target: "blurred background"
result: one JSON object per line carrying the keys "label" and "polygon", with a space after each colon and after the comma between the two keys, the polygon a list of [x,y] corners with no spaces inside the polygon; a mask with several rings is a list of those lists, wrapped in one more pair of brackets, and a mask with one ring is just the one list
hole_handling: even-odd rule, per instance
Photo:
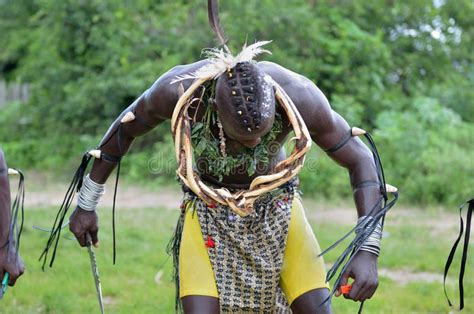
{"label": "blurred background", "polygon": [[[293,0],[220,0],[221,20],[233,51],[238,51],[245,41],[272,40],[268,48],[273,53],[259,58],[278,63],[313,80],[328,98],[332,105],[350,124],[370,131],[378,145],[388,182],[400,188],[401,204],[388,215],[381,265],[381,284],[374,298],[366,306],[366,313],[448,313],[441,282],[444,263],[458,228],[457,205],[473,197],[474,177],[474,43],[474,4],[471,0],[395,1]],[[9,166],[23,169],[27,176],[27,218],[22,250],[28,271],[0,303],[1,313],[51,313],[92,312],[98,310],[87,254],[66,237],[63,242],[54,268],[42,274],[37,260],[48,235],[32,229],[33,224],[50,226],[82,153],[96,146],[116,116],[153,83],[161,75],[176,65],[200,60],[202,49],[217,45],[207,21],[207,1],[109,0],[0,0],[0,147],[4,150]],[[169,123],[165,123],[137,140],[123,163],[118,216],[119,265],[111,267],[109,199],[104,201],[101,247],[99,254],[107,309],[111,312],[173,313],[173,288],[170,278],[171,264],[164,251],[177,219],[180,194],[175,183],[175,167]],[[347,174],[315,146],[300,177],[310,221],[323,248],[327,247],[352,226],[356,218]],[[474,311],[472,257],[467,272],[467,312]],[[354,313],[358,305],[352,302],[338,299],[334,301],[335,313]],[[454,271],[448,282],[448,292],[456,300],[456,281]],[[330,264],[336,252],[325,260]]]}

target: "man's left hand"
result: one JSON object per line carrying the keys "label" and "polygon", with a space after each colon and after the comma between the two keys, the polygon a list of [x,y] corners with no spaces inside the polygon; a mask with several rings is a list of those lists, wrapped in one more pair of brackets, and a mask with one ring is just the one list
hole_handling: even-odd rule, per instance
{"label": "man's left hand", "polygon": [[15,285],[16,280],[24,273],[25,269],[23,262],[21,258],[17,253],[15,247],[12,245],[9,246],[7,244],[5,247],[0,249],[0,282],[7,271],[10,275],[8,285],[11,286]]}
{"label": "man's left hand", "polygon": [[[351,299],[354,301],[364,301],[371,298],[374,294],[378,286],[377,256],[369,252],[363,251],[359,251],[350,263],[348,268],[342,276],[341,285],[347,285],[348,279],[350,278],[354,279],[350,292],[343,295],[347,299]],[[335,295],[340,297],[341,293],[339,288]]]}

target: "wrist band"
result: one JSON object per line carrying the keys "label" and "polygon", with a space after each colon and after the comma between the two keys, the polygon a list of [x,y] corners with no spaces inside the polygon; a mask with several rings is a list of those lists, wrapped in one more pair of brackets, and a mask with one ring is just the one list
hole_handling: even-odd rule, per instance
{"label": "wrist band", "polygon": [[[361,246],[360,250],[369,252],[379,256],[380,252],[381,245],[382,231],[382,226],[380,222],[376,222],[378,223],[373,231],[364,242]],[[364,229],[368,228],[368,225],[372,223],[373,219],[372,217],[362,216],[357,220],[357,225],[361,224],[361,226],[357,227],[355,231],[357,234],[364,231]],[[368,222],[362,225],[364,221]]]}
{"label": "wrist band", "polygon": [[95,211],[99,202],[101,198],[105,193],[105,184],[99,184],[95,182],[91,179],[89,175],[87,175],[84,180],[78,196],[78,206],[82,209],[88,211]]}

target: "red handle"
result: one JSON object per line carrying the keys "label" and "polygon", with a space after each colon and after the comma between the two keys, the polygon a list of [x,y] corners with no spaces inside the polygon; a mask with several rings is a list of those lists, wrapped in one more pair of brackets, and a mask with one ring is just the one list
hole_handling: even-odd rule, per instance
{"label": "red handle", "polygon": [[340,290],[342,294],[347,294],[351,291],[352,285],[342,285],[341,287],[340,285]]}

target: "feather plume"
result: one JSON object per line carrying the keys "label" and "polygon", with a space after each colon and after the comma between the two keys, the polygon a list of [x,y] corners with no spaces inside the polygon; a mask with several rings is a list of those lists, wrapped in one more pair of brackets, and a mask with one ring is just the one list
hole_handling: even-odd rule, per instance
{"label": "feather plume", "polygon": [[173,80],[172,79],[171,84],[185,80],[192,79],[207,79],[205,80],[215,79],[226,71],[235,67],[238,63],[251,61],[260,54],[265,53],[271,54],[271,52],[261,47],[268,44],[272,41],[260,41],[248,46],[244,45],[242,50],[235,58],[230,52],[226,52],[222,49],[215,48],[205,49],[202,54],[210,61],[210,63],[191,73],[178,76]]}
{"label": "feather plume", "polygon": [[243,49],[242,50],[235,58],[233,66],[235,66],[237,63],[250,61],[258,55],[264,53],[272,54],[271,53],[271,52],[267,50],[261,48],[261,47],[270,43],[272,42],[270,41],[260,41],[248,46],[244,45]]}
{"label": "feather plume", "polygon": [[208,0],[208,17],[210,25],[213,30],[216,34],[220,42],[223,46],[226,52],[230,54],[230,51],[227,45],[227,40],[224,34],[224,32],[222,26],[221,26],[219,17],[218,13],[218,4],[217,0]]}

